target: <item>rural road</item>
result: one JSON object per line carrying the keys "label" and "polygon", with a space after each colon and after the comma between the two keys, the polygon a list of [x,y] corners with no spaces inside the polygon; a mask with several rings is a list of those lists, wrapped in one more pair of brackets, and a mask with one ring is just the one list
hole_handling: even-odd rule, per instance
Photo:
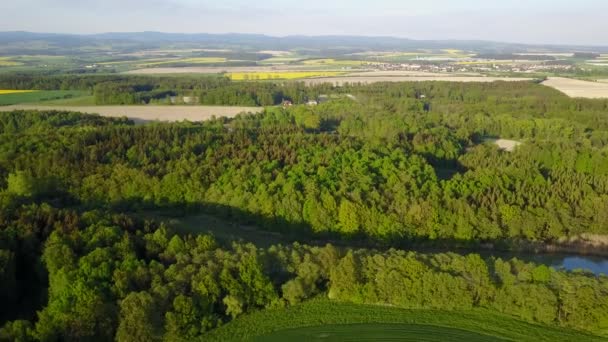
{"label": "rural road", "polygon": [[24,110],[59,111],[69,111],[98,114],[102,116],[111,117],[121,117],[125,116],[137,123],[142,123],[152,121],[180,121],[184,120],[193,121],[202,121],[210,119],[214,116],[219,117],[233,117],[241,113],[246,112],[257,113],[262,111],[263,107],[237,107],[215,106],[155,106],[151,105],[121,106],[52,106],[30,105],[14,105],[10,106],[0,106],[0,111]]}

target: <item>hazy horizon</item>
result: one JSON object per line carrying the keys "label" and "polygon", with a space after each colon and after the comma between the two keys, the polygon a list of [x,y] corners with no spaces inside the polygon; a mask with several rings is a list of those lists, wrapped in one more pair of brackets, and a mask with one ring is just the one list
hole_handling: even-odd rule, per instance
{"label": "hazy horizon", "polygon": [[147,31],[181,33],[245,33],[275,36],[301,35],[306,36],[334,35],[369,36],[387,36],[420,40],[482,40],[533,44],[608,45],[608,36],[594,33],[608,32],[608,21],[604,19],[608,4],[597,0],[580,0],[575,4],[566,0],[500,1],[464,0],[456,4],[448,0],[430,0],[423,3],[415,3],[411,1],[379,0],[373,3],[357,0],[352,1],[340,0],[329,2],[310,0],[306,2],[267,0],[250,3],[243,0],[226,0],[221,3],[190,0],[134,0],[129,2],[114,0],[97,1],[85,0],[22,0],[3,4],[0,20],[0,31],[20,31],[83,34],[115,32],[140,32]]}

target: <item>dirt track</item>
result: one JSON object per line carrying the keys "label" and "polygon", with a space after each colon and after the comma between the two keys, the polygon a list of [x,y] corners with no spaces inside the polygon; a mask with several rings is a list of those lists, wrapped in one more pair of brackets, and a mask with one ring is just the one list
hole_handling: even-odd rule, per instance
{"label": "dirt track", "polygon": [[542,83],[545,85],[556,89],[571,97],[592,98],[608,98],[608,83],[584,81],[566,78],[553,77]]}
{"label": "dirt track", "polygon": [[212,106],[154,106],[150,105],[146,106],[49,106],[27,105],[15,105],[13,106],[0,106],[0,111],[23,110],[37,110],[50,111],[54,110],[71,111],[90,113],[95,113],[102,116],[113,117],[121,117],[125,116],[136,122],[142,123],[152,121],[180,121],[184,120],[193,121],[202,121],[207,120],[214,116],[219,117],[233,117],[240,113],[247,112],[259,112],[264,109],[260,107],[234,107]]}

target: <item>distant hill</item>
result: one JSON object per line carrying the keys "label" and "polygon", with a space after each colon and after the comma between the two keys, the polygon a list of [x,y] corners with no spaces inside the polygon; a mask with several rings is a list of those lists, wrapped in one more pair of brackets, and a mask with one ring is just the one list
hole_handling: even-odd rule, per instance
{"label": "distant hill", "polygon": [[282,50],[298,48],[320,50],[350,50],[354,51],[385,50],[440,49],[450,48],[487,53],[511,53],[552,51],[553,52],[608,52],[608,47],[555,45],[534,45],[485,41],[445,40],[418,40],[390,37],[340,36],[292,36],[278,37],[256,34],[231,33],[227,34],[212,34],[202,33],[194,34],[154,32],[108,33],[85,35],[41,33],[14,31],[12,32],[0,32],[0,54],[28,53],[53,51],[58,54],[65,54],[79,47],[111,46],[114,50],[123,51],[145,48],[160,48],[169,44],[215,48],[233,48],[257,50],[265,49]]}

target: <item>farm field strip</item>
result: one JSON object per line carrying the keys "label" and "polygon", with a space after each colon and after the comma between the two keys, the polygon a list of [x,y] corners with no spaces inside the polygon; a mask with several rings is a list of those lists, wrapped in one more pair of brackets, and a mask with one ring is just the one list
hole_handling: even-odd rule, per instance
{"label": "farm field strip", "polygon": [[426,77],[410,76],[381,76],[377,77],[355,76],[353,77],[346,76],[342,77],[316,78],[303,80],[304,82],[310,85],[326,83],[331,83],[339,85],[350,83],[355,83],[368,84],[382,82],[410,82],[433,81],[462,82],[484,82],[507,81],[515,82],[518,81],[531,81],[533,78],[518,78],[496,77],[485,77],[465,76],[461,77],[457,76],[432,76]]}
{"label": "farm field strip", "polygon": [[389,70],[385,71],[361,71],[349,72],[348,75],[349,77],[360,76],[366,77],[387,76],[394,77],[398,76],[419,77],[450,77],[473,76],[477,76],[482,77],[482,74],[470,72],[471,73],[443,73],[437,72],[417,71],[395,70]]}
{"label": "farm field strip", "polygon": [[230,79],[239,81],[240,80],[260,80],[283,79],[291,80],[292,79],[299,79],[317,77],[329,77],[338,76],[344,74],[343,72],[327,71],[284,71],[279,71],[275,72],[239,72],[226,74]]}
{"label": "farm field strip", "polygon": [[302,58],[298,57],[273,57],[259,61],[259,64],[281,64],[295,62],[302,60]]}
{"label": "farm field strip", "polygon": [[542,83],[545,85],[556,89],[571,97],[592,98],[608,98],[608,83],[602,82],[591,82],[559,77],[552,77]]}
{"label": "farm field strip", "polygon": [[257,113],[262,111],[263,107],[235,107],[213,106],[155,106],[151,105],[143,106],[51,106],[29,105],[14,105],[8,106],[0,107],[0,111],[29,110],[52,111],[68,111],[98,114],[105,117],[127,117],[138,123],[143,123],[151,121],[162,121],[169,122],[186,120],[191,121],[202,121],[210,119],[213,117],[232,117],[245,112]]}
{"label": "farm field strip", "polygon": [[137,64],[141,67],[146,67],[159,65],[174,64],[178,63],[191,64],[210,64],[221,63],[225,63],[229,60],[227,58],[219,57],[200,57],[196,58],[171,59],[162,61]]}
{"label": "farm field strip", "polygon": [[0,95],[14,94],[29,93],[35,92],[35,90],[4,90],[0,89]]}
{"label": "farm field strip", "polygon": [[367,61],[351,60],[339,60],[331,58],[326,58],[324,59],[314,59],[304,60],[301,64],[308,65],[320,66],[333,65],[338,65],[359,66],[365,63],[369,63]]}
{"label": "farm field strip", "polygon": [[189,67],[167,67],[145,68],[127,71],[126,74],[205,74],[244,73],[267,72],[283,72],[306,71],[329,72],[327,71],[311,70],[311,66],[299,65],[281,65],[273,66],[267,65],[265,66],[255,66],[215,67],[211,66]]}
{"label": "farm field strip", "polygon": [[6,67],[19,66],[23,65],[23,63],[11,60],[11,58],[9,57],[0,57],[0,67]]}

